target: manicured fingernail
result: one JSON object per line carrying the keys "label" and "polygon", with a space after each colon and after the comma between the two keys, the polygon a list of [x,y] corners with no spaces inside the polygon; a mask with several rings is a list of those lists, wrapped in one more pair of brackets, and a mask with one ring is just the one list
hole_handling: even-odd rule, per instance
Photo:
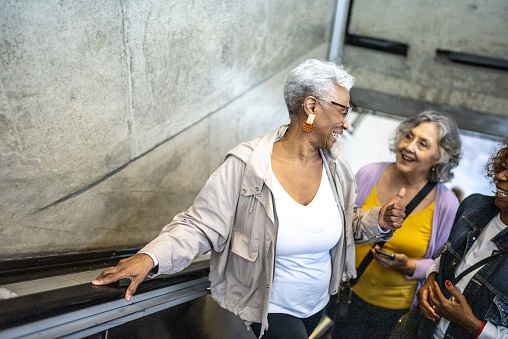
{"label": "manicured fingernail", "polygon": [[447,280],[445,282],[446,286],[451,286],[452,285],[451,281]]}

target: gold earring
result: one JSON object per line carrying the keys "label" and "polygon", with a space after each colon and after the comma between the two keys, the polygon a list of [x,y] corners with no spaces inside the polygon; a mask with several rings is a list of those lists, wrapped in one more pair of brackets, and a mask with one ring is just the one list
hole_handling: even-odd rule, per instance
{"label": "gold earring", "polygon": [[302,130],[305,132],[309,132],[313,130],[314,126],[314,123],[313,123],[315,116],[315,114],[310,113],[307,120],[303,122],[302,126]]}

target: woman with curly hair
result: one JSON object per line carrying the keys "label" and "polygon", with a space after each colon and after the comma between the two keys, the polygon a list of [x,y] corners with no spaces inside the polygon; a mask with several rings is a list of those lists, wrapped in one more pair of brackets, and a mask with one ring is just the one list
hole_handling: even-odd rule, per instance
{"label": "woman with curly hair", "polygon": [[421,322],[419,328],[419,338],[508,338],[508,181],[508,138],[505,138],[497,152],[491,157],[486,166],[487,176],[495,186],[495,196],[486,196],[479,194],[474,194],[465,199],[459,208],[448,240],[441,255],[429,270],[428,278],[418,293],[419,307],[426,319]]}

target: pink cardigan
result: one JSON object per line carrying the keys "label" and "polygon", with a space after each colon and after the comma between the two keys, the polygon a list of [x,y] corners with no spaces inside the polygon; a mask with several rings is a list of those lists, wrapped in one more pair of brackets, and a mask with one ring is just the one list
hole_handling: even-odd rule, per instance
{"label": "pink cardigan", "polygon": [[[418,279],[417,291],[425,281],[427,269],[434,263],[434,257],[447,240],[452,226],[459,203],[455,195],[444,184],[440,183],[437,186],[437,191],[430,240],[425,257],[420,260],[416,260],[416,268],[414,274],[406,277],[410,279]],[[361,168],[356,175],[356,179],[358,188],[358,193],[355,204],[361,207],[368,196],[376,184],[383,171],[391,164],[387,162],[369,164]],[[416,293],[412,304],[416,306]]]}

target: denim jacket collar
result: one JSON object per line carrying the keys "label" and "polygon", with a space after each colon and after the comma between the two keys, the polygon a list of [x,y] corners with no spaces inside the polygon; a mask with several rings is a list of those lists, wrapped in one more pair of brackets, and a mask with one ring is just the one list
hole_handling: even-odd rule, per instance
{"label": "denim jacket collar", "polygon": [[472,212],[463,216],[464,219],[474,231],[481,231],[488,224],[491,219],[497,215],[500,211],[498,207],[494,203],[494,197],[490,197],[484,196],[483,198],[485,201],[492,200],[492,202],[481,208],[473,210]]}
{"label": "denim jacket collar", "polygon": [[506,228],[495,236],[492,240],[496,245],[498,247],[499,251],[504,251],[508,250],[508,227]]}

